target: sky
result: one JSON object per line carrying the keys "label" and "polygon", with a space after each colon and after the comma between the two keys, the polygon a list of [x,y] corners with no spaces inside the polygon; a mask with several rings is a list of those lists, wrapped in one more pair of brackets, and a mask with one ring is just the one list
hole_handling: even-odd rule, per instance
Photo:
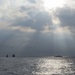
{"label": "sky", "polygon": [[0,56],[6,56],[7,53],[10,57],[13,53],[14,54],[17,56],[50,56],[59,55],[70,56],[74,56],[75,54],[75,0],[0,0]]}

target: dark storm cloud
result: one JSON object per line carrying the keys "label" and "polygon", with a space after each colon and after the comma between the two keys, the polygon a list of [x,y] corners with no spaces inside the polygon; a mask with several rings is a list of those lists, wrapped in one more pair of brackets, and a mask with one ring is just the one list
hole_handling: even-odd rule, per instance
{"label": "dark storm cloud", "polygon": [[57,10],[56,15],[59,19],[61,24],[61,26],[66,26],[73,27],[71,26],[75,27],[75,9],[71,9],[70,7],[65,7],[61,9],[59,9]]}
{"label": "dark storm cloud", "polygon": [[[20,6],[20,9],[18,10],[18,12],[23,13],[23,14],[26,13],[26,15],[28,16],[27,18],[26,17],[23,17],[23,18],[16,18],[16,20],[13,22],[12,26],[18,27],[17,26],[21,26],[21,27],[29,27],[38,31],[41,31],[45,25],[46,26],[46,25],[52,25],[52,16],[47,11],[44,10],[44,11],[42,7],[40,6],[40,3],[38,4],[38,1],[35,0],[28,0],[29,2],[33,2],[34,4],[29,4],[29,5],[22,5],[22,6]],[[34,2],[36,2],[35,4]],[[41,3],[42,6],[42,3]],[[40,1],[39,1],[40,2]],[[39,6],[38,6],[39,5]]]}
{"label": "dark storm cloud", "polygon": [[57,18],[59,18],[60,23],[61,27],[67,27],[68,30],[73,33],[74,36],[75,32],[75,9],[74,8],[72,9],[69,7],[63,7],[65,8],[58,9],[55,14]]}
{"label": "dark storm cloud", "polygon": [[[30,16],[30,18],[26,19],[27,18],[23,19],[25,18],[17,20],[11,25],[17,26],[28,27],[34,28],[32,29],[40,30],[41,31],[44,26],[48,25],[52,25],[52,17],[49,15],[50,14],[44,11],[40,11],[42,12],[38,12],[35,16]],[[31,13],[28,13],[29,16]],[[35,14],[34,12],[33,14]]]}

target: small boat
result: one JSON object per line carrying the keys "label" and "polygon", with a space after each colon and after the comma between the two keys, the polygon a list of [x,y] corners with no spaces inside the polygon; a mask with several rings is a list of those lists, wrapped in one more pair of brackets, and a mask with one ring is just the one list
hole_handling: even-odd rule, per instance
{"label": "small boat", "polygon": [[56,55],[58,56],[54,56],[57,57],[64,57],[60,55]]}

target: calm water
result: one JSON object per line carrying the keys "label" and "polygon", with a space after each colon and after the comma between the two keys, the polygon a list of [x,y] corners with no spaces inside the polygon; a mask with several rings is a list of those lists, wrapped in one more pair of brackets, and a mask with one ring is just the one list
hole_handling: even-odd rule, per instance
{"label": "calm water", "polygon": [[0,58],[0,75],[75,75],[75,58],[63,58],[51,57],[37,58],[33,58],[35,57],[31,58]]}

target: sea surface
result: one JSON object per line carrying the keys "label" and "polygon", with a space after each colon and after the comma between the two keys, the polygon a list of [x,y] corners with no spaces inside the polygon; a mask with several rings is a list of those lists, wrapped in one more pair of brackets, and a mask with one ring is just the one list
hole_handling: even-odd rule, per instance
{"label": "sea surface", "polygon": [[61,57],[63,58],[59,57],[28,57],[24,58],[20,57],[19,58],[15,57],[15,58],[10,57],[6,58],[4,57],[0,57],[0,75],[75,75],[75,58],[71,58]]}

